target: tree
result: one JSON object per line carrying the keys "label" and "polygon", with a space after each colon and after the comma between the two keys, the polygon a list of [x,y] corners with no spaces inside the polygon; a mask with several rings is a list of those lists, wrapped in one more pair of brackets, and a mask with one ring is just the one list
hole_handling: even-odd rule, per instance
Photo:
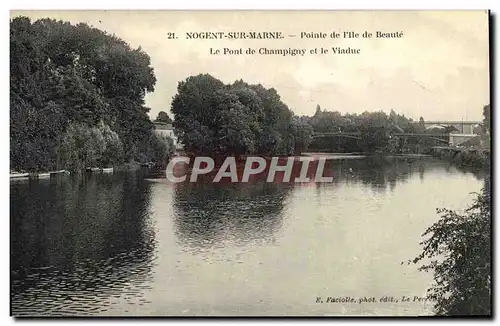
{"label": "tree", "polygon": [[[310,146],[317,150],[324,150],[338,152],[356,152],[360,151],[371,152],[403,152],[410,151],[415,152],[420,152],[425,139],[417,137],[410,137],[406,135],[396,135],[406,133],[411,134],[420,133],[425,131],[425,127],[423,118],[418,122],[397,113],[392,109],[388,115],[383,112],[365,112],[361,114],[343,114],[335,111],[321,110],[318,104],[314,115],[309,118],[309,123],[312,127],[314,132],[321,137],[315,137]],[[322,136],[321,134],[332,134]]]}
{"label": "tree", "polygon": [[392,108],[389,115],[389,119],[392,123],[397,124],[398,122],[399,115],[397,114],[396,113]]}
{"label": "tree", "polygon": [[120,162],[123,151],[123,147],[118,135],[114,132],[105,124],[101,121],[97,126],[93,127],[86,124],[78,123],[73,123],[69,125],[62,139],[58,152],[60,159],[62,165],[67,169],[74,172],[79,172],[89,167],[106,167]]}
{"label": "tree", "polygon": [[462,214],[446,209],[439,209],[442,218],[426,230],[423,236],[429,237],[422,241],[423,252],[412,261],[414,264],[430,259],[430,262],[420,267],[421,271],[433,271],[435,283],[428,291],[430,297],[436,300],[435,308],[438,315],[491,315],[491,202],[489,190],[485,187],[482,193],[477,194],[473,204]]}
{"label": "tree", "polygon": [[425,122],[423,117],[420,117],[419,120],[418,125],[418,129],[422,131],[425,131]]}
{"label": "tree", "polygon": [[10,21],[10,72],[11,122],[11,164],[13,168],[33,170],[51,169],[56,166],[57,148],[61,141],[61,137],[71,123],[80,123],[95,126],[102,120],[126,143],[125,159],[133,159],[137,152],[129,149],[141,149],[151,133],[153,126],[147,115],[149,109],[144,106],[144,97],[147,92],[153,91],[156,80],[148,55],[139,48],[133,49],[119,38],[82,23],[73,25],[68,22],[45,19],[32,22],[27,17],[17,17]]}
{"label": "tree", "polygon": [[365,112],[358,117],[357,121],[357,125],[361,138],[359,142],[361,149],[366,152],[374,152],[379,149],[386,147],[389,143],[389,121],[387,115],[381,111],[379,112]]}
{"label": "tree", "polygon": [[97,133],[102,136],[104,147],[102,150],[101,159],[99,165],[102,167],[112,166],[118,164],[122,161],[124,153],[123,145],[121,140],[116,132],[112,131],[111,128],[102,121],[97,125]]}
{"label": "tree", "polygon": [[225,94],[226,97],[223,101],[222,110],[218,111],[220,124],[219,129],[217,134],[218,152],[226,154],[237,155],[248,153],[255,153],[255,148],[256,136],[250,127],[249,120],[252,119],[246,111],[245,106],[239,101],[238,97],[232,94]]}
{"label": "tree", "polygon": [[316,106],[316,108],[314,116],[319,116],[321,113],[321,111],[322,113],[321,108],[319,104]]}
{"label": "tree", "polygon": [[275,88],[267,89],[260,85],[249,85],[249,88],[256,92],[257,96],[261,98],[262,108],[259,112],[258,118],[263,131],[257,141],[258,145],[257,149],[257,153],[269,155],[280,154],[288,154],[290,151],[290,143],[289,130],[290,124],[293,114],[289,109],[286,104],[282,102],[280,97]]}
{"label": "tree", "polygon": [[156,121],[162,122],[170,124],[173,122],[166,112],[162,111],[160,111],[157,116]]}
{"label": "tree", "polygon": [[491,119],[490,104],[483,106],[483,123],[485,127],[488,134],[491,134]]}
{"label": "tree", "polygon": [[295,154],[301,154],[302,152],[307,150],[312,141],[313,130],[312,126],[308,123],[307,119],[301,118],[303,117],[294,116],[292,120],[291,127],[291,132],[293,139],[293,146]]}
{"label": "tree", "polygon": [[144,158],[144,161],[156,163],[159,166],[166,166],[167,163],[174,150],[173,140],[169,137],[164,135],[153,133],[150,137],[148,146],[147,157]]}
{"label": "tree", "polygon": [[187,151],[207,154],[211,153],[217,148],[216,137],[220,121],[218,121],[220,114],[216,111],[220,110],[219,104],[221,101],[218,97],[225,86],[222,82],[207,74],[203,75],[200,75],[188,77],[185,81],[178,82],[177,92],[172,101],[171,110],[175,118],[173,125],[176,135]]}
{"label": "tree", "polygon": [[195,76],[191,76],[178,84],[178,92],[173,98],[171,111],[175,117],[173,124],[178,140],[183,143],[188,152],[225,155],[258,153],[259,154],[282,154],[290,152],[290,123],[293,114],[281,100],[275,89],[267,89],[260,85],[250,85],[241,80],[228,85],[207,74],[202,74]]}

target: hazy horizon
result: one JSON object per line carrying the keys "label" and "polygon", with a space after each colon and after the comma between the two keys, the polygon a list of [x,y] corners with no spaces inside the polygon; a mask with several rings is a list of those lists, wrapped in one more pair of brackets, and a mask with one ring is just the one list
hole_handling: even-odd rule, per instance
{"label": "hazy horizon", "polygon": [[[35,20],[46,17],[75,23],[83,22],[117,36],[135,48],[140,46],[150,56],[157,80],[155,91],[146,96],[146,106],[151,108],[149,115],[153,120],[160,111],[166,111],[171,117],[170,106],[178,82],[192,75],[208,73],[226,83],[241,79],[247,82],[275,88],[289,108],[299,115],[313,115],[318,104],[323,109],[345,113],[361,113],[365,111],[395,111],[417,121],[420,116],[429,121],[444,120],[482,120],[482,107],[490,102],[488,15],[485,11],[131,11],[11,11],[11,18],[23,15]],[[404,31],[404,37],[400,39],[354,40],[311,40],[296,38],[288,38],[281,40],[188,40],[181,38],[184,32],[217,31],[281,31],[285,34],[305,32],[330,32],[339,30],[362,30]],[[245,48],[249,47],[292,48],[330,47],[339,46],[361,47],[362,51],[360,55],[336,55],[294,57],[272,56],[214,56],[209,54],[210,47]],[[166,39],[167,32],[174,32],[180,37],[176,40]]]}

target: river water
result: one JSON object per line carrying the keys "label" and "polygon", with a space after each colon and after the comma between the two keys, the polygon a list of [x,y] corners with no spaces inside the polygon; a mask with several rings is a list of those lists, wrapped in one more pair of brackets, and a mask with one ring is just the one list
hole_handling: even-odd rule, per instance
{"label": "river water", "polygon": [[[329,161],[325,169],[333,174],[333,182],[300,184],[255,182],[247,183],[168,183],[165,178],[152,178],[144,171],[86,176],[64,176],[48,180],[11,182],[11,312],[16,316],[68,315],[145,316],[240,316],[423,315],[432,313],[432,303],[415,301],[414,297],[424,297],[433,276],[417,270],[417,266],[401,264],[420,253],[420,235],[437,219],[436,208],[464,209],[472,200],[470,193],[480,191],[484,182],[482,176],[458,170],[447,163],[427,158],[406,160],[396,158],[383,160],[343,158]],[[329,298],[352,298],[353,302],[327,302]],[[392,297],[398,302],[379,302],[385,297]],[[364,297],[376,301],[358,303]],[[401,302],[403,296],[410,298],[410,302]]]}

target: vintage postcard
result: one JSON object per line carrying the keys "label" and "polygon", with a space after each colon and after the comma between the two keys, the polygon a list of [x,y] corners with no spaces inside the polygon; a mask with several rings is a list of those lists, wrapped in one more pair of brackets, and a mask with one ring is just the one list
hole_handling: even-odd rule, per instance
{"label": "vintage postcard", "polygon": [[312,317],[333,316],[491,316],[490,15],[489,11],[129,11],[104,10],[100,11],[10,11],[10,196],[11,316],[18,317],[75,316],[186,316]]}

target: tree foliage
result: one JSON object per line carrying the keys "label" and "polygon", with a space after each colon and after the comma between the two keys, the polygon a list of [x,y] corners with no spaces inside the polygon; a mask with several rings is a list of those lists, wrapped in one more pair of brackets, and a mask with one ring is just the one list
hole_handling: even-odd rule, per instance
{"label": "tree foliage", "polygon": [[491,134],[491,117],[490,104],[483,106],[483,124],[488,134]]}
{"label": "tree foliage", "polygon": [[251,85],[241,80],[228,85],[208,74],[202,74],[195,76],[191,76],[178,84],[178,92],[173,98],[171,110],[175,117],[173,124],[178,137],[188,151],[197,153],[210,154],[287,154],[293,150],[292,137],[290,133],[290,125],[293,114],[281,100],[275,89],[267,89],[260,85]]}
{"label": "tree foliage", "polygon": [[171,118],[168,115],[165,111],[160,111],[157,116],[156,121],[171,124],[172,122]]}
{"label": "tree foliage", "polygon": [[313,139],[312,137],[314,132],[313,128],[308,121],[308,117],[302,116],[303,117],[294,116],[291,122],[290,128],[293,141],[293,147],[296,154],[299,154],[304,151],[307,150]]}
{"label": "tree foliage", "polygon": [[140,160],[147,162],[151,162],[155,163],[158,167],[165,167],[170,157],[174,153],[175,147],[173,141],[169,136],[153,133],[150,137],[148,144],[148,148],[144,157]]}
{"label": "tree foliage", "polygon": [[422,130],[421,131],[425,130],[425,122],[423,117],[420,117],[419,120],[418,125],[418,129]]}
{"label": "tree foliage", "polygon": [[371,112],[366,111],[361,114],[341,114],[340,112],[324,110],[318,105],[315,114],[310,118],[309,122],[316,134],[326,133],[337,134],[333,136],[318,137],[314,139],[310,146],[315,149],[320,150],[325,150],[337,152],[391,152],[398,153],[406,151],[419,151],[420,147],[427,143],[428,140],[416,137],[394,137],[393,134],[404,133],[421,133],[425,132],[425,126],[422,119],[418,123],[412,120],[391,110],[389,115],[381,111]]}
{"label": "tree foliage", "polygon": [[102,121],[117,133],[124,145],[124,159],[134,159],[147,143],[153,127],[147,115],[149,109],[144,106],[144,97],[147,92],[153,91],[156,80],[150,64],[150,57],[140,49],[134,49],[117,37],[82,23],[73,25],[68,22],[45,19],[32,22],[27,17],[17,17],[10,21],[10,93],[11,115],[10,119],[11,137],[11,167],[17,169],[32,170],[53,169],[57,162],[57,149],[69,125],[73,123],[79,123],[94,126]]}
{"label": "tree foliage", "polygon": [[[282,101],[275,89],[267,89],[261,85],[251,85],[241,80],[227,85],[207,73],[189,77],[178,84],[177,94],[173,98],[171,110],[175,117],[174,126],[176,134],[187,150],[195,153],[228,155],[233,154],[284,154],[299,153],[309,149],[342,152],[421,152],[424,147],[443,144],[430,138],[399,136],[394,138],[393,134],[417,134],[426,132],[424,120],[415,121],[391,110],[389,115],[381,111],[358,114],[343,114],[339,112],[324,110],[318,104],[314,115],[298,117]],[[323,137],[322,134],[337,134],[330,137]]]}
{"label": "tree foliage", "polygon": [[59,150],[61,163],[67,170],[79,172],[89,167],[109,167],[121,161],[123,153],[123,146],[117,134],[101,121],[97,126],[92,127],[86,124],[78,123],[73,123],[69,125],[62,139]]}
{"label": "tree foliage", "polygon": [[433,271],[435,283],[429,290],[429,296],[437,301],[435,307],[437,315],[491,315],[491,202],[489,180],[486,180],[484,189],[475,199],[473,204],[463,214],[447,209],[437,209],[441,216],[440,220],[426,230],[423,236],[427,238],[421,242],[424,251],[412,261],[418,263],[425,261],[429,261],[419,268],[424,271]]}

